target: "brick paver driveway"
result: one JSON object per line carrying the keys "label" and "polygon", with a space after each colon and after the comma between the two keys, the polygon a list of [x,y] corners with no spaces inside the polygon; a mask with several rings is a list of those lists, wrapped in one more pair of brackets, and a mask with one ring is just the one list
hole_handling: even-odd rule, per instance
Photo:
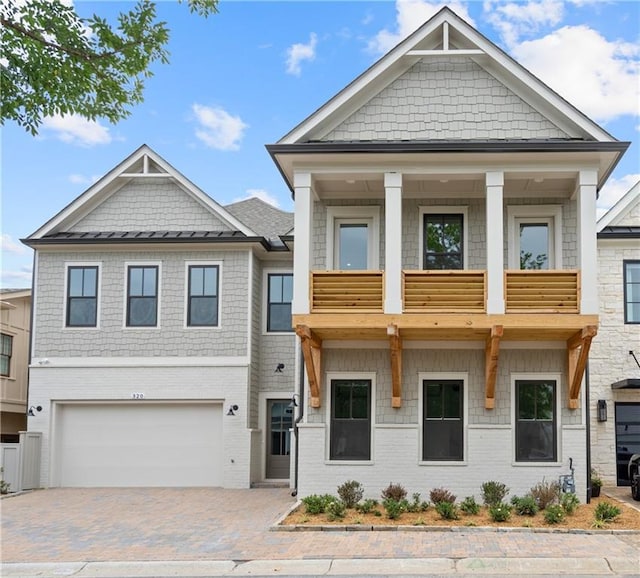
{"label": "brick paver driveway", "polygon": [[125,561],[130,560],[233,560],[327,558],[498,557],[592,557],[596,555],[611,557],[635,557],[640,549],[640,536],[555,534],[487,532],[469,530],[462,532],[270,532],[268,528],[294,503],[287,489],[226,490],[206,488],[189,489],[142,488],[138,489],[60,489],[42,490],[4,499],[0,502],[2,522],[2,561],[6,563],[19,562]]}

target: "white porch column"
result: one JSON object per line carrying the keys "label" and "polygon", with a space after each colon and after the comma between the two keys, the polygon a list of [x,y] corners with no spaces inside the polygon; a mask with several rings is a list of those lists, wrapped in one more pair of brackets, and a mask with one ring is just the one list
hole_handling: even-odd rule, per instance
{"label": "white porch column", "polygon": [[402,313],[402,188],[402,173],[385,173],[384,178],[385,196],[385,293],[384,312],[390,314]]}
{"label": "white porch column", "polygon": [[578,266],[581,273],[581,291],[580,314],[597,314],[599,309],[597,285],[597,250],[596,209],[597,171],[593,170],[579,171],[579,179],[577,195]]}
{"label": "white porch column", "polygon": [[486,172],[486,251],[487,273],[487,314],[501,314],[505,313],[504,290],[504,265],[503,198],[504,175],[502,171]]}
{"label": "white porch column", "polygon": [[311,189],[311,173],[294,173],[294,189],[295,193],[294,208],[294,225],[295,245],[293,265],[294,279],[292,314],[308,314],[310,310],[310,283],[309,274],[311,265],[313,207],[313,193]]}

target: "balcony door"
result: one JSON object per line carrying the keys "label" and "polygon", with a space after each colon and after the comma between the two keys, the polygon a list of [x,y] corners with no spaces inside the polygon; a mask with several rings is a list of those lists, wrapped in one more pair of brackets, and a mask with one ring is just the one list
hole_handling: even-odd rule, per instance
{"label": "balcony door", "polygon": [[340,270],[366,270],[370,268],[370,237],[371,225],[369,220],[355,219],[336,219],[335,224],[334,255],[334,266]]}

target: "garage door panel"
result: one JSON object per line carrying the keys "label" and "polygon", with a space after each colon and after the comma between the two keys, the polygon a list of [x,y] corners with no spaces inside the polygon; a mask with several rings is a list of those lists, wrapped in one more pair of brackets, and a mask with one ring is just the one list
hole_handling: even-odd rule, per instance
{"label": "garage door panel", "polygon": [[69,404],[62,406],[59,423],[58,468],[61,486],[87,487],[104,486],[222,486],[222,408],[220,404],[136,404]]}

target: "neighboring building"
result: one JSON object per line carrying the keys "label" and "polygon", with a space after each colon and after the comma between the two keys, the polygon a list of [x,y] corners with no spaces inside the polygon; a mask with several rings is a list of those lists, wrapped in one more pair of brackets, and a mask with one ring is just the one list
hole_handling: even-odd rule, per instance
{"label": "neighboring building", "polygon": [[19,432],[27,429],[27,403],[31,293],[31,289],[1,289],[0,294],[0,383],[1,387],[0,398],[0,418],[1,428],[0,441],[4,443],[14,443],[19,441]]}
{"label": "neighboring building", "polygon": [[410,492],[445,486],[459,496],[478,494],[483,481],[504,481],[516,495],[528,491],[535,483],[569,473],[569,460],[573,457],[578,495],[587,497],[588,443],[584,377],[591,341],[598,327],[596,195],[628,146],[617,140],[552,91],[446,7],[269,149],[295,198],[295,234],[293,323],[301,340],[307,385],[299,391],[303,420],[298,427],[299,495],[332,491],[345,480],[359,480],[373,498],[391,482],[402,483]]}
{"label": "neighboring building", "polygon": [[640,332],[640,181],[618,201],[598,222],[598,279],[600,295],[600,327],[598,336],[593,342],[589,365],[590,375],[592,463],[607,484],[630,485],[627,466],[631,455],[640,452]]}
{"label": "neighboring building", "polygon": [[294,389],[295,337],[291,327],[292,257],[287,244],[294,217],[255,199],[221,207],[149,148],[144,145],[23,242],[35,249],[32,363],[30,370],[30,404],[44,408],[29,419],[29,430],[43,432],[42,486],[210,486],[243,487],[266,480],[289,480],[290,429],[292,413],[288,407]]}

